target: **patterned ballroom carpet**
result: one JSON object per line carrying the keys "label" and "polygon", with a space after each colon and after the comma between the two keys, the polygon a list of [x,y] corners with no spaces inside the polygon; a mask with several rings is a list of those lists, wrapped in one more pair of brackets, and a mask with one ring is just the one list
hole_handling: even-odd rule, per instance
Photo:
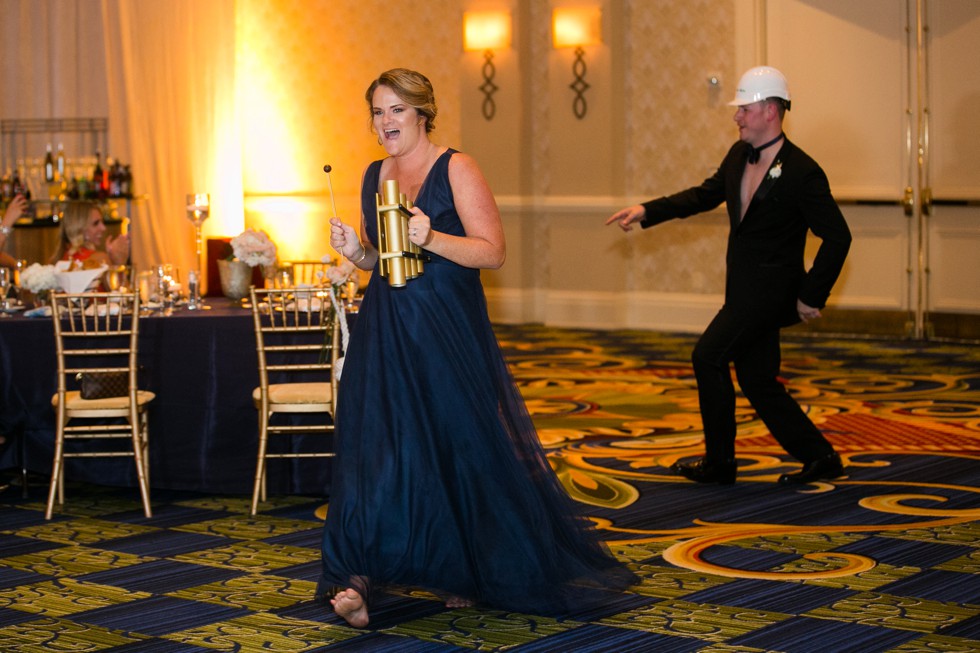
{"label": "patterned ballroom carpet", "polygon": [[496,331],[558,474],[571,494],[586,505],[616,555],[630,562],[643,581],[626,595],[611,595],[603,610],[548,618],[476,608],[448,609],[431,595],[409,587],[376,605],[369,630],[352,629],[311,598],[318,574],[321,497],[274,497],[251,519],[245,496],[205,496],[154,491],[154,518],[144,519],[135,490],[88,486],[69,487],[65,506],[50,523],[43,520],[43,488],[33,488],[27,500],[15,488],[0,495],[0,651],[201,652],[215,651],[384,652],[512,651],[517,653],[588,652],[950,652],[980,649],[980,347],[966,345],[789,336],[783,344],[784,381],[845,458],[847,477],[791,489],[774,483],[779,474],[795,468],[745,402],[739,402],[739,482],[733,486],[700,486],[669,474],[671,463],[701,453],[697,399],[689,358],[695,336],[634,331],[608,332],[498,325]]}

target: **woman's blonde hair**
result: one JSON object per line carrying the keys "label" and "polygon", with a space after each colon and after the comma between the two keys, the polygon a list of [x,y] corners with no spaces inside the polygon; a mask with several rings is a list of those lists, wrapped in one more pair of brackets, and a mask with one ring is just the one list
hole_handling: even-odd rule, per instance
{"label": "woman's blonde hair", "polygon": [[62,260],[66,252],[74,252],[84,244],[86,230],[91,212],[95,210],[102,214],[102,209],[97,203],[89,201],[78,201],[68,203],[62,215],[59,243],[57,251],[52,261]]}
{"label": "woman's blonde hair", "polygon": [[435,127],[434,123],[437,113],[437,109],[432,84],[425,76],[418,72],[403,68],[395,68],[382,73],[379,77],[370,84],[365,95],[370,111],[373,110],[373,94],[379,86],[386,86],[392,89],[399,98],[418,112],[426,121],[426,133],[431,132]]}

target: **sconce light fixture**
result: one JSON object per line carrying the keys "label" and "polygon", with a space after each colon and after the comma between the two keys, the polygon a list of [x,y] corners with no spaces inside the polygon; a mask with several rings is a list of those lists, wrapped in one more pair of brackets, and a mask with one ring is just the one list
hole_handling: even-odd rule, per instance
{"label": "sconce light fixture", "polygon": [[584,57],[584,46],[601,44],[601,8],[597,6],[576,6],[577,7],[554,8],[552,17],[553,47],[558,48],[574,47],[575,59],[573,65],[574,82],[568,86],[574,91],[573,111],[577,119],[585,118],[587,106],[584,93],[591,86],[584,80],[587,69]]}
{"label": "sconce light fixture", "polygon": [[509,47],[511,42],[511,17],[508,11],[480,11],[476,12],[464,12],[463,20],[464,26],[464,51],[484,51],[484,61],[482,69],[483,83],[479,88],[484,96],[482,111],[484,118],[489,121],[494,117],[496,108],[493,95],[500,88],[494,83],[495,69],[493,62],[493,50]]}

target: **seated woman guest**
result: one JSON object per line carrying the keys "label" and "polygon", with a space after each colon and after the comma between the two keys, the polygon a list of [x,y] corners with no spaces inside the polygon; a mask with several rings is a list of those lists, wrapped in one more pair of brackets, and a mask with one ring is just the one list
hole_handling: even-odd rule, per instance
{"label": "seated woman guest", "polygon": [[95,202],[75,202],[68,205],[63,216],[58,249],[51,262],[68,260],[76,262],[72,268],[91,268],[103,265],[122,265],[128,261],[130,250],[130,243],[127,235],[110,236],[106,241],[104,252],[99,250],[107,227],[104,223],[102,209]]}

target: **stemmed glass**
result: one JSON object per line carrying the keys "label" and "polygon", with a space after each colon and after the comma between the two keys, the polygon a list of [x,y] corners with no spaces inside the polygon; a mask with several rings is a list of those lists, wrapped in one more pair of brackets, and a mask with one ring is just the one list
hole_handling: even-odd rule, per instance
{"label": "stemmed glass", "polygon": [[188,310],[194,310],[207,307],[201,304],[199,287],[201,276],[202,240],[202,224],[209,217],[210,205],[209,193],[195,193],[186,195],[186,206],[188,219],[194,224],[196,231],[197,263],[197,269],[189,275],[189,285]]}
{"label": "stemmed glass", "polygon": [[108,268],[104,275],[104,281],[106,286],[110,292],[127,292],[130,285],[130,279],[131,267],[124,265],[113,265]]}
{"label": "stemmed glass", "polygon": [[7,296],[11,287],[11,273],[9,268],[0,266],[0,307],[3,311],[0,315],[7,317],[6,311],[9,308]]}

